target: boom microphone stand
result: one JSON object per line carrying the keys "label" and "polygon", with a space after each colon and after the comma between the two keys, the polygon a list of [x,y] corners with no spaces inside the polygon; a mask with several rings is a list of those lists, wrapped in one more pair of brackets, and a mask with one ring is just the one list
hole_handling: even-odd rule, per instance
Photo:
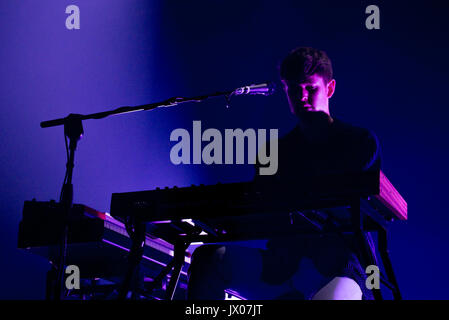
{"label": "boom microphone stand", "polygon": [[64,135],[69,138],[69,155],[66,166],[67,168],[66,179],[63,186],[60,199],[60,205],[62,212],[62,220],[60,240],[60,251],[57,272],[57,278],[54,293],[54,298],[57,300],[63,299],[64,293],[64,269],[67,251],[68,223],[73,202],[73,190],[72,179],[73,173],[75,152],[78,140],[82,137],[83,131],[82,122],[79,116],[80,115],[70,114],[66,119],[64,123]]}
{"label": "boom microphone stand", "polygon": [[[188,102],[201,102],[206,99],[214,97],[224,96],[228,103],[231,96],[236,95],[271,95],[274,91],[274,86],[270,83],[263,83],[263,84],[247,86],[236,89],[232,91],[221,92],[188,98],[184,97],[174,97],[161,102],[136,106],[127,106],[108,111],[85,115],[77,114],[70,114],[66,117],[42,122],[40,124],[41,128],[45,128],[64,125],[64,135],[69,138],[69,152],[68,156],[66,178],[61,192],[60,203],[62,214],[60,249],[57,270],[57,279],[55,283],[54,294],[54,300],[63,300],[65,290],[64,281],[64,271],[67,255],[68,222],[73,202],[73,186],[72,181],[75,153],[78,141],[84,133],[82,123],[83,120],[92,119],[101,119],[109,116],[134,112],[152,110],[161,107],[169,107]],[[130,253],[130,264],[134,268],[142,256],[141,243],[141,235],[130,233],[133,244]],[[125,279],[120,297],[123,298],[128,286],[130,275],[126,275]],[[126,226],[131,230],[135,226]],[[144,228],[140,227],[144,231]]]}

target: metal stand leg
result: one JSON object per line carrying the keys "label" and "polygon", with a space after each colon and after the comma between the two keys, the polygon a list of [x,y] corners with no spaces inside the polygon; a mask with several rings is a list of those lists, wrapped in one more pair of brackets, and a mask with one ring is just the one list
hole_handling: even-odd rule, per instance
{"label": "metal stand leg", "polygon": [[165,295],[166,300],[173,300],[173,298],[177,284],[179,280],[181,270],[184,263],[185,252],[186,248],[187,250],[188,244],[183,241],[182,241],[175,243],[174,254],[174,259],[173,257],[174,265],[173,263],[174,268],[170,282]]}
{"label": "metal stand leg", "polygon": [[127,296],[130,289],[135,289],[137,280],[140,262],[143,254],[145,242],[145,235],[146,223],[139,221],[127,221],[125,225],[128,233],[132,241],[131,249],[129,253],[128,260],[128,269],[121,287],[119,292],[118,299],[126,299]]}
{"label": "metal stand leg", "polygon": [[[360,208],[360,201],[356,200],[351,207],[350,206],[355,237],[356,237],[356,241],[359,252],[359,256],[361,260],[362,266],[365,270],[368,265],[376,265],[375,252],[373,252],[364,229],[364,215]],[[380,289],[372,289],[373,295],[375,300],[383,300],[383,298]]]}
{"label": "metal stand leg", "polygon": [[57,270],[53,265],[50,270],[47,272],[46,281],[46,300],[54,300],[56,292],[55,292],[57,277]]}
{"label": "metal stand leg", "polygon": [[394,287],[393,292],[393,296],[395,300],[402,300],[401,294],[399,288],[393,269],[389,255],[389,252],[387,244],[387,231],[383,228],[379,228],[378,232],[378,236],[379,250],[385,270],[388,280]]}
{"label": "metal stand leg", "polygon": [[162,286],[162,282],[163,280],[172,269],[174,265],[174,259],[172,259],[162,270],[158,275],[150,284],[146,284],[145,289],[146,290],[149,295],[154,289],[159,288]]}

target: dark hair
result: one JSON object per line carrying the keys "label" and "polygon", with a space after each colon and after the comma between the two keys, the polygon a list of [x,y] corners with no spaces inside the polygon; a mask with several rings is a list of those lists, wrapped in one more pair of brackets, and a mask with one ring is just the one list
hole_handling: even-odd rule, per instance
{"label": "dark hair", "polygon": [[333,73],[331,61],[325,52],[321,50],[309,47],[298,47],[290,52],[287,56],[281,63],[279,67],[280,76],[282,80],[302,80],[304,77],[316,74],[320,75],[327,84],[333,77]]}

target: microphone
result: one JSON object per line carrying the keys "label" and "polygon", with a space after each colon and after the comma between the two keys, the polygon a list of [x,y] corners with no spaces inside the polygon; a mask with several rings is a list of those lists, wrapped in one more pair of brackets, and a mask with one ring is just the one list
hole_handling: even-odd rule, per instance
{"label": "microphone", "polygon": [[267,83],[257,84],[253,84],[249,86],[241,87],[234,90],[233,93],[235,95],[265,95],[265,96],[273,94],[275,90],[275,87],[273,83],[269,82]]}

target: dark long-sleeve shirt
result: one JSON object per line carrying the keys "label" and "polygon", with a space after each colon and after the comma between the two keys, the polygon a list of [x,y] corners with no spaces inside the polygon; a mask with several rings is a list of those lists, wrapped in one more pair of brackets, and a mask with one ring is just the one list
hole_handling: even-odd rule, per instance
{"label": "dark long-sleeve shirt", "polygon": [[[254,181],[266,184],[274,183],[285,183],[288,188],[296,188],[301,182],[315,176],[342,175],[380,169],[381,160],[379,143],[377,137],[369,130],[351,125],[337,119],[331,123],[321,126],[316,139],[306,135],[299,125],[278,141],[278,172],[273,176],[256,176]],[[372,299],[372,293],[366,289],[364,281],[366,276],[360,264],[354,249],[354,238],[343,239],[340,235],[322,237],[289,237],[272,239],[268,242],[265,254],[265,281],[273,283],[281,283],[294,273],[302,272],[303,258],[309,258],[313,263],[312,272],[310,268],[303,271],[315,275],[314,281],[312,276],[305,276],[304,279],[310,278],[310,285],[304,284],[304,291],[300,293],[306,298],[311,296],[315,290],[337,276],[352,278],[358,283],[363,293],[363,299]]]}

